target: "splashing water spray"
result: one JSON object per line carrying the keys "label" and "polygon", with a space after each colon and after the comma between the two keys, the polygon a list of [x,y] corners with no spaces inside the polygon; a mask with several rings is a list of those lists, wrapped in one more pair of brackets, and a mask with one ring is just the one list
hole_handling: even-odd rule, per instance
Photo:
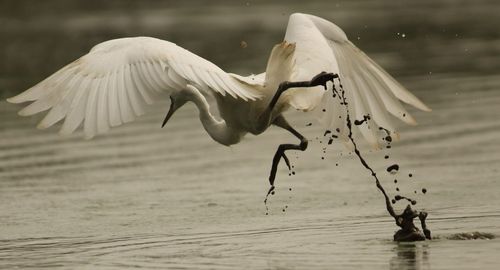
{"label": "splashing water spray", "polygon": [[[335,84],[333,82],[333,98],[338,97],[341,105],[345,106],[346,110],[346,123],[349,130],[348,137],[353,145],[355,153],[364,167],[371,172],[371,175],[375,180],[376,185],[383,195],[385,199],[387,211],[395,220],[397,226],[402,228],[396,232],[394,236],[394,241],[421,241],[427,239],[431,240],[431,231],[427,228],[426,221],[428,214],[422,211],[418,212],[412,209],[409,203],[402,214],[397,215],[391,204],[391,202],[385,190],[381,184],[375,172],[368,164],[362,156],[354,139],[352,133],[352,123],[350,118],[348,102],[345,96],[345,92],[339,76],[339,84],[340,92],[335,88]],[[413,205],[415,205],[416,201],[406,197],[398,195],[396,195],[392,203],[404,199],[408,201]],[[423,233],[413,224],[413,219],[417,217],[420,219]],[[381,127],[382,130],[386,131],[387,135],[385,139],[388,143],[392,141],[389,131]],[[355,120],[357,125],[361,124],[366,121],[370,120],[370,116],[365,116],[362,121]],[[398,165],[393,165],[389,167],[395,167]]]}
{"label": "splashing water spray", "polygon": [[[340,76],[337,76],[339,83],[339,90],[337,90],[334,82],[332,85],[332,98],[339,98],[340,104],[344,106],[346,110],[346,124],[349,130],[348,137],[354,148],[354,152],[359,159],[361,163],[371,174],[375,181],[377,187],[383,195],[385,199],[386,208],[388,212],[395,220],[396,225],[402,228],[394,234],[394,241],[422,241],[426,239],[431,239],[431,231],[427,228],[426,219],[428,215],[426,212],[413,210],[410,205],[416,205],[416,200],[400,195],[396,195],[392,201],[390,200],[385,190],[381,184],[377,175],[362,156],[360,151],[353,137],[352,130],[352,124],[349,112],[349,107],[343,86],[341,82]],[[393,204],[400,200],[405,200],[410,202],[401,214],[397,214],[391,204],[392,202]],[[380,126],[380,130],[385,131],[387,135],[384,140],[389,143],[386,148],[390,148],[390,143],[392,139],[388,130]],[[355,120],[354,125],[360,125],[372,119],[367,115],[361,120]],[[422,232],[415,225],[413,221],[417,216],[421,222]],[[395,164],[387,168],[387,172],[396,171],[399,169],[399,165]],[[269,194],[274,194],[274,185],[269,191],[265,200],[266,210],[268,210],[266,202]],[[332,139],[327,143],[331,145],[333,138],[339,138],[338,135],[332,134]],[[325,131],[325,135],[333,132],[330,131]],[[335,130],[340,133],[340,128]],[[327,88],[325,84],[325,91]]]}

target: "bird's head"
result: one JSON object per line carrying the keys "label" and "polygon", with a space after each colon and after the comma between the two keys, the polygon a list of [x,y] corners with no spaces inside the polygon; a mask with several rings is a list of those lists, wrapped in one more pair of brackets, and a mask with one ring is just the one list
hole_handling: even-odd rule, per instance
{"label": "bird's head", "polygon": [[195,104],[199,104],[198,100],[199,101],[203,98],[200,92],[195,88],[189,85],[186,88],[179,92],[171,94],[170,97],[171,102],[169,110],[162,124],[162,127],[166,126],[165,125],[176,111],[184,105],[189,101],[191,101],[195,103]]}
{"label": "bird's head", "polygon": [[175,112],[180,108],[187,103],[188,99],[184,96],[178,95],[171,95],[170,98],[170,107],[168,112],[162,124],[162,128],[163,128]]}

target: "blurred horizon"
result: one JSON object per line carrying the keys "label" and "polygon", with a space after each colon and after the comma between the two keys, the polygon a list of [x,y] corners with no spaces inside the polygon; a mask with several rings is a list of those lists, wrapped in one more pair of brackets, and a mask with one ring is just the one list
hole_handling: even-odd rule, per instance
{"label": "blurred horizon", "polygon": [[[133,36],[151,36],[171,41],[213,62],[224,70],[245,75],[264,71],[268,55],[273,45],[282,41],[285,32],[288,16],[295,12],[309,13],[322,17],[339,25],[353,42],[388,70],[394,76],[421,76],[425,74],[497,74],[500,69],[500,37],[498,12],[500,5],[498,1],[487,0],[473,1],[426,0],[417,2],[407,0],[395,2],[386,0],[380,1],[356,0],[352,1],[282,1],[204,1],[200,0],[180,1],[142,1],[122,0],[100,1],[60,0],[42,1],[26,0],[20,1],[2,0],[0,4],[0,49],[2,61],[0,65],[0,97],[4,97],[23,91],[87,52],[95,45],[109,39]],[[241,40],[249,45],[244,49],[240,47]]]}

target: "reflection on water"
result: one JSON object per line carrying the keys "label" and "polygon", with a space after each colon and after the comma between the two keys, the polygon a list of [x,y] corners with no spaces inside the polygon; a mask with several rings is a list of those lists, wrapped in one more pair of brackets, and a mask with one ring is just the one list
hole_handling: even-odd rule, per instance
{"label": "reflection on water", "polygon": [[424,269],[431,269],[429,262],[429,243],[416,242],[418,243],[399,243],[395,244],[394,250],[394,256],[390,260],[390,270],[406,270],[413,269],[417,270]]}

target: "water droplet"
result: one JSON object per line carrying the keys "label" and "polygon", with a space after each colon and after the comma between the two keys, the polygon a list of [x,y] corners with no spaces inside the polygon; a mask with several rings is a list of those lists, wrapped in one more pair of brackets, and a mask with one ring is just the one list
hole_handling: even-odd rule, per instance
{"label": "water droplet", "polygon": [[399,165],[398,164],[394,164],[386,168],[387,172],[388,172],[392,174],[393,174],[397,173],[399,169]]}

